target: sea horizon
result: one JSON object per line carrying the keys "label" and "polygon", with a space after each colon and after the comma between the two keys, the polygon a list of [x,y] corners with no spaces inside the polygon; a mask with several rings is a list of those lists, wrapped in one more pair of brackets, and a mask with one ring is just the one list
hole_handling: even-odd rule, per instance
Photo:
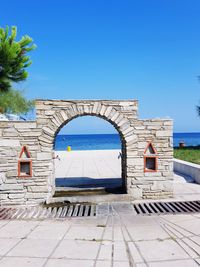
{"label": "sea horizon", "polygon": [[[94,134],[87,133],[89,134],[59,134],[56,136],[55,143],[55,150],[58,151],[64,151],[66,150],[68,146],[70,146],[72,150],[104,150],[117,149],[121,149],[121,142],[119,134],[115,133],[105,134],[94,133]],[[178,132],[180,133],[173,133],[173,146],[175,147],[179,146],[179,142],[184,142],[186,146],[196,146],[200,145],[200,132],[190,132],[182,133]]]}
{"label": "sea horizon", "polygon": [[[104,134],[108,135],[106,134],[111,135],[117,135],[117,133],[87,133],[73,134],[69,134],[65,133],[59,134],[59,133],[56,135],[104,135]],[[200,134],[200,132],[173,132],[173,134]]]}

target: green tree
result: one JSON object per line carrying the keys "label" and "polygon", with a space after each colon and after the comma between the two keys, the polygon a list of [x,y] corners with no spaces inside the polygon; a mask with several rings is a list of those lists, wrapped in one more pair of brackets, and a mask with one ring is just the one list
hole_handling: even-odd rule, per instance
{"label": "green tree", "polygon": [[16,90],[10,89],[9,91],[0,93],[0,113],[7,113],[22,114],[26,113],[34,107],[34,101],[28,100],[26,100],[24,96],[23,97],[22,92]]}
{"label": "green tree", "polygon": [[0,112],[5,111],[9,111],[15,113],[25,113],[33,106],[33,102],[26,100],[22,92],[14,90],[11,84],[26,80],[28,73],[25,69],[32,64],[29,56],[26,54],[37,47],[33,43],[33,39],[26,35],[22,37],[19,41],[16,41],[17,31],[17,27],[13,26],[10,29],[8,26],[4,28],[0,28],[0,108]]}

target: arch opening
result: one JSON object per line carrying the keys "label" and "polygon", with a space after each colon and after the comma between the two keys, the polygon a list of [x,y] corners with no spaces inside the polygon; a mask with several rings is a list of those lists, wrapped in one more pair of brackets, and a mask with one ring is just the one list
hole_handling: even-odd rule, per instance
{"label": "arch opening", "polygon": [[[87,114],[79,115],[65,121],[57,130],[54,136],[54,144],[53,144],[55,156],[54,157],[55,195],[61,196],[59,192],[67,194],[75,194],[84,192],[85,189],[90,190],[90,193],[94,193],[98,191],[101,195],[102,192],[119,194],[127,192],[126,179],[126,142],[120,130],[116,124],[102,116]],[[104,126],[105,133],[103,135],[103,131],[99,132],[91,122],[96,122],[96,126]],[[84,125],[84,119],[89,119],[90,129],[84,126],[84,130],[80,128]],[[70,146],[72,151],[66,151]]]}

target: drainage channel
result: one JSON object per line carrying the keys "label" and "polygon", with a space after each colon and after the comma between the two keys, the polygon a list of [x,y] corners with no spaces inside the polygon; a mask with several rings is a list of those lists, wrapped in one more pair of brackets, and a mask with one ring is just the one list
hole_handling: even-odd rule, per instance
{"label": "drainage channel", "polygon": [[31,207],[32,208],[28,207],[15,208],[9,207],[11,208],[1,207],[0,210],[0,220],[6,220],[11,219],[18,220],[37,219],[58,219],[72,217],[91,217],[96,216],[96,205],[92,204],[68,204],[70,205],[53,206],[49,206],[49,205],[42,207],[43,206]]}
{"label": "drainage channel", "polygon": [[180,201],[176,202],[159,202],[143,203],[133,204],[133,206],[138,216],[139,215],[146,215],[165,214],[174,214],[187,213],[191,213],[200,212],[200,201],[185,201],[183,202]]}

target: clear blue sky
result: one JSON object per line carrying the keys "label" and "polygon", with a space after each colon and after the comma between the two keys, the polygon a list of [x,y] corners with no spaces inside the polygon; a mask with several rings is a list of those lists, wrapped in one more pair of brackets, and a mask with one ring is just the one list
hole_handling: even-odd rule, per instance
{"label": "clear blue sky", "polygon": [[[200,0],[120,0],[78,0],[38,1],[13,0],[1,2],[1,26],[14,25],[18,26],[18,36],[28,34],[33,38],[38,47],[31,55],[33,63],[29,70],[30,76],[26,82],[21,84],[20,88],[25,89],[29,98],[80,99],[139,99],[139,118],[169,117],[174,119],[174,132],[183,132],[200,131],[200,119],[196,116],[195,106],[200,100],[200,84],[197,78],[200,73]],[[91,121],[85,120],[82,131],[87,131]],[[79,126],[74,126],[75,131]]]}

